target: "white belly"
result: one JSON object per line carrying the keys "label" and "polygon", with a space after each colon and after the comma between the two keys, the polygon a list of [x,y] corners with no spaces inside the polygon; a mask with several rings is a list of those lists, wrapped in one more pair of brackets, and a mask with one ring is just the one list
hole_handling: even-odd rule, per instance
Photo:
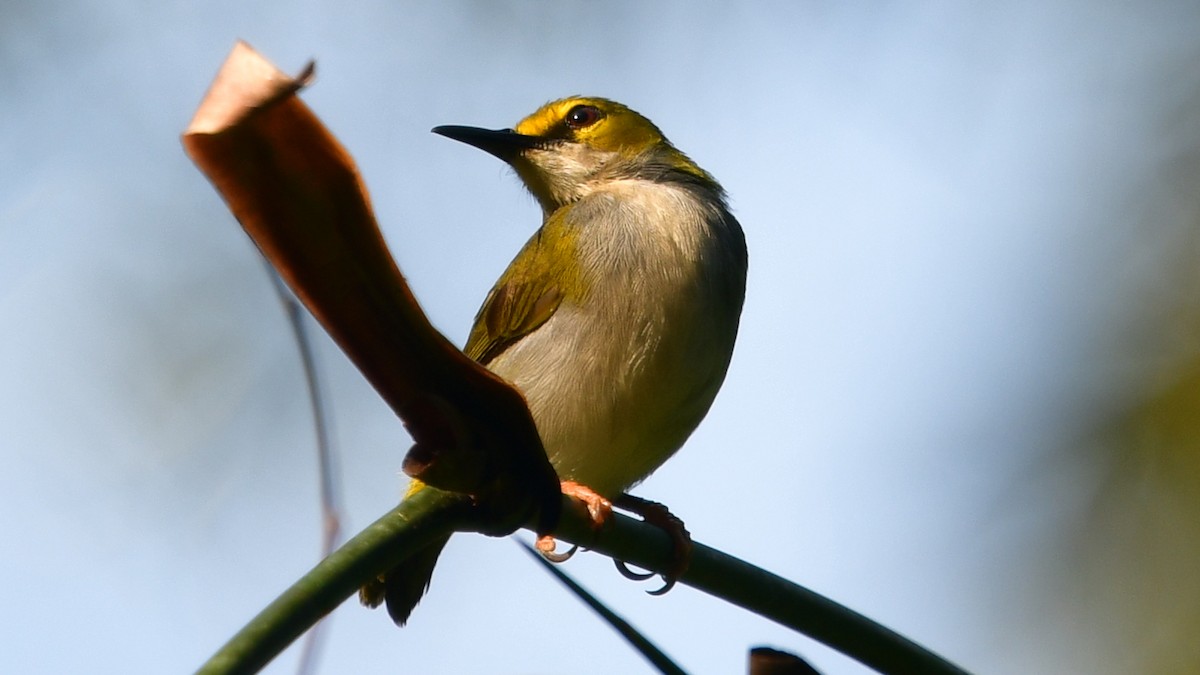
{"label": "white belly", "polygon": [[[723,380],[732,351],[744,291],[745,269],[744,244],[737,224],[728,214],[713,224],[685,193],[667,200],[630,199],[633,189],[599,197],[621,200],[620,217],[598,221],[593,217],[579,243],[590,291],[578,302],[566,300],[546,323],[495,358],[488,367],[523,391],[550,459],[562,479],[576,480],[607,496],[614,496],[645,478],[681,446],[707,412]],[[640,218],[650,212],[660,214],[667,206],[678,216],[668,223]]]}

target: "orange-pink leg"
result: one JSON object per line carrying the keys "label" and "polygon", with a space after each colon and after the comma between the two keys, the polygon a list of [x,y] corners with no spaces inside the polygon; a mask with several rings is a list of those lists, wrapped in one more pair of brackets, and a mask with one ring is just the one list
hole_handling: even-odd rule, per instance
{"label": "orange-pink leg", "polygon": [[[617,507],[640,516],[647,522],[665,531],[672,539],[673,559],[670,568],[663,574],[664,586],[656,591],[648,591],[652,595],[662,595],[670,590],[688,569],[693,550],[693,543],[683,521],[670,512],[664,505],[623,493],[616,501]],[[586,506],[595,529],[601,527],[611,515],[614,503],[585,485],[570,480],[561,482],[562,492],[580,501]],[[535,548],[549,561],[559,563],[570,559],[579,548],[574,546],[564,553],[556,552],[556,541],[553,536],[548,535],[538,538]],[[634,573],[623,561],[615,560],[618,570],[629,579],[644,580],[654,577],[654,573]]]}
{"label": "orange-pink leg", "polygon": [[[606,522],[611,515],[613,506],[611,501],[588,487],[574,481],[567,480],[561,482],[561,489],[564,494],[580,501],[586,506],[594,528],[598,529]],[[574,546],[564,553],[556,553],[556,541],[552,535],[546,535],[538,538],[535,545],[538,551],[548,560],[555,562],[565,562],[574,554],[578,547]]]}

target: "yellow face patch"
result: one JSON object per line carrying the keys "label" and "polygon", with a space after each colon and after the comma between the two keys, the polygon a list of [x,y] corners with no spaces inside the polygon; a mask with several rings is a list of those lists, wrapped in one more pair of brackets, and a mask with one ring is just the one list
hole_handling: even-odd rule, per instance
{"label": "yellow face patch", "polygon": [[632,155],[667,141],[662,133],[651,121],[620,103],[597,97],[571,97],[546,104],[520,122],[515,129],[518,133],[548,139],[562,139],[584,144],[599,150]]}

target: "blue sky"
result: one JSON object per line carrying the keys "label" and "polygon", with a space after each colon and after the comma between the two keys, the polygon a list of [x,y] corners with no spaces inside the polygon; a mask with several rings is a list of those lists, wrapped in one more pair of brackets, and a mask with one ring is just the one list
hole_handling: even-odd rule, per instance
{"label": "blue sky", "polygon": [[[191,670],[316,559],[320,532],[313,444],[303,377],[288,328],[255,251],[177,140],[234,39],[243,38],[287,71],[317,59],[317,81],[303,96],[358,160],[392,251],[434,324],[461,344],[484,293],[538,223],[538,208],[500,161],[427,132],[438,123],[507,127],[547,100],[574,93],[614,97],[645,114],[726,188],[749,241],[751,268],[741,335],[727,382],[710,415],[682,452],[636,491],[673,507],[698,539],[825,593],[979,672],[1123,672],[1128,654],[1086,611],[1054,591],[1055,548],[1096,488],[1099,469],[1064,452],[1105,408],[1130,396],[1129,367],[1106,357],[1150,311],[1160,270],[1199,211],[1195,201],[1200,10],[1187,3],[779,3],[774,5],[397,3],[86,3],[67,0],[0,8],[0,430],[0,502],[11,553],[0,557],[0,630],[9,637],[0,672],[181,672]],[[404,631],[352,602],[336,611],[326,643],[325,672],[640,672],[642,662],[507,541],[460,535],[447,548],[428,596]],[[596,556],[580,555],[565,567],[694,672],[738,672],[751,645],[768,644],[802,653],[829,674],[866,672],[841,656],[685,587],[652,599]],[[327,379],[351,532],[390,508],[403,491],[404,428],[324,336],[318,352]],[[268,671],[291,672],[294,649]]]}

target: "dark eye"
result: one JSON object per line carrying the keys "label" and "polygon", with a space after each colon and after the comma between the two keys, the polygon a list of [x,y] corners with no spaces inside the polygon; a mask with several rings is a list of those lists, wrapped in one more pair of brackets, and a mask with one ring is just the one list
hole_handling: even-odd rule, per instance
{"label": "dark eye", "polygon": [[565,122],[568,127],[574,129],[581,129],[592,125],[601,119],[602,115],[601,111],[596,107],[589,105],[577,105],[568,112],[565,118]]}

